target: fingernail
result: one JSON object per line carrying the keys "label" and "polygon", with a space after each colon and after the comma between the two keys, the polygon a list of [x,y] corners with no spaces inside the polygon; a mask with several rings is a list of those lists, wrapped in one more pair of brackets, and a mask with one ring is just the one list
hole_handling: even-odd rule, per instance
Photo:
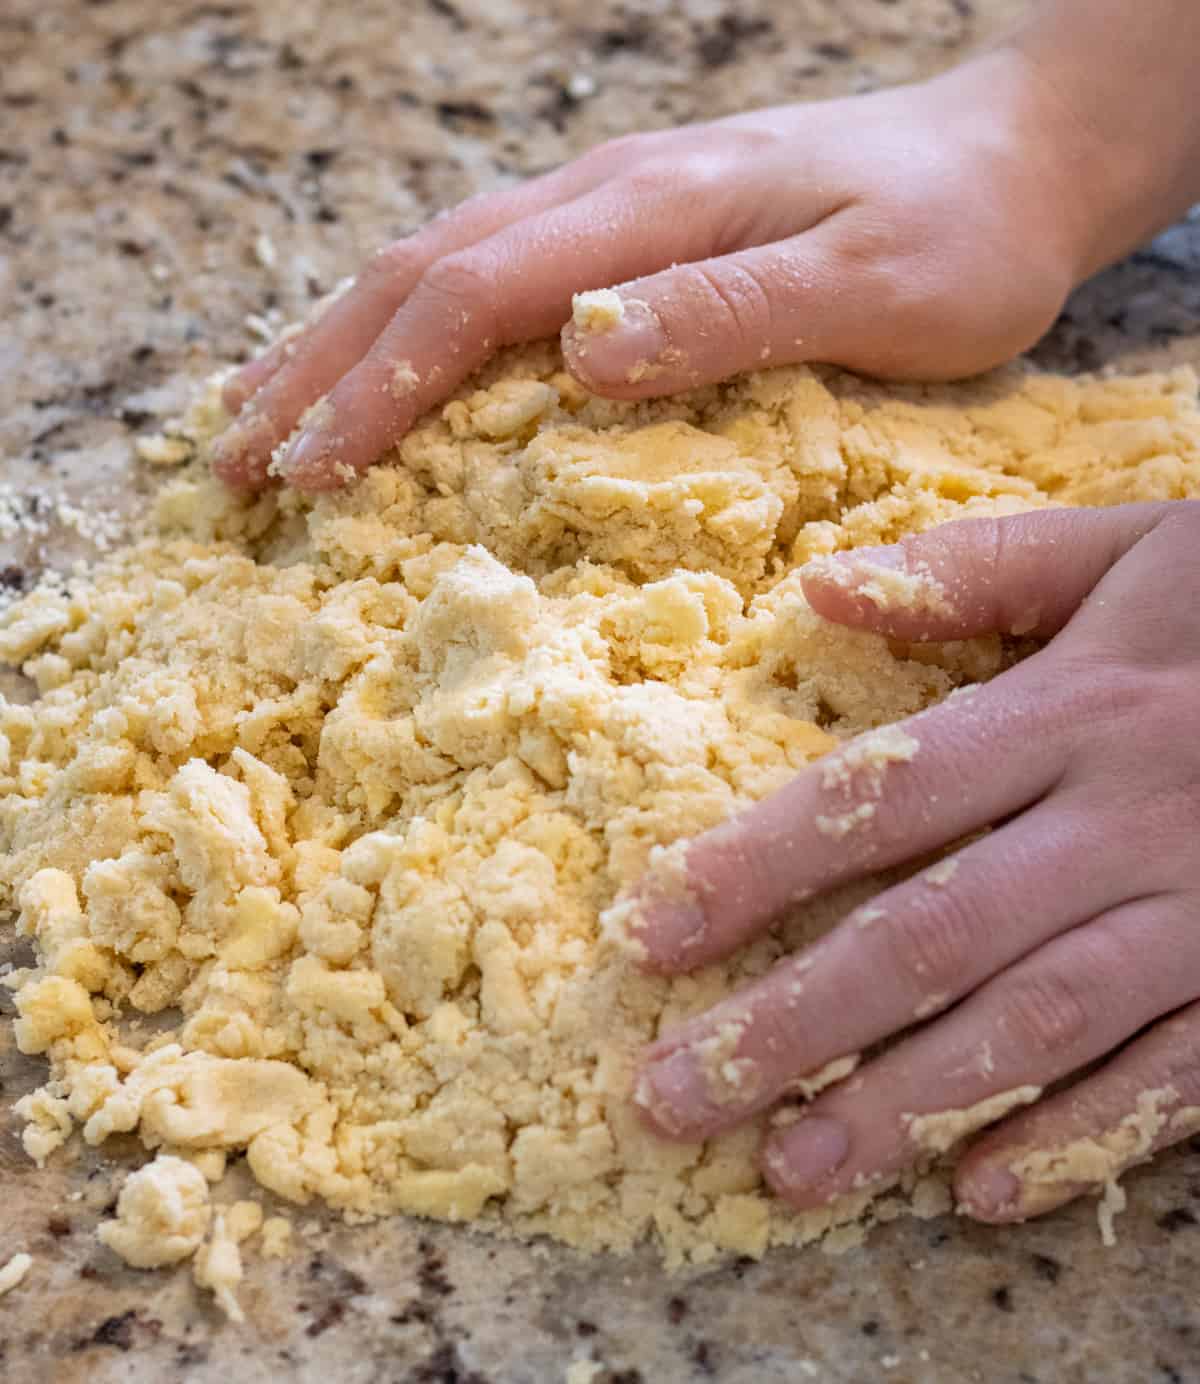
{"label": "fingernail", "polygon": [[990,1217],[1015,1209],[1021,1190],[1021,1183],[1005,1166],[984,1166],[973,1171],[959,1198],[968,1212]]}
{"label": "fingernail", "polygon": [[706,917],[698,906],[688,901],[644,904],[637,912],[636,920],[631,923],[630,931],[635,940],[640,943],[656,963],[672,967],[685,964],[688,954],[704,937],[707,927]]}
{"label": "fingernail", "polygon": [[841,1121],[821,1116],[805,1116],[775,1138],[768,1159],[768,1165],[775,1181],[785,1190],[806,1190],[835,1172],[847,1158],[850,1144],[848,1130]]}
{"label": "fingernail", "polygon": [[613,912],[627,941],[654,964],[671,968],[688,963],[688,953],[704,940],[708,929],[708,918],[698,896],[698,887],[692,876],[688,862],[691,843],[685,839],[668,846],[652,847],[645,872],[635,890],[621,900]]}
{"label": "fingernail", "polygon": [[316,430],[304,430],[286,451],[272,459],[269,473],[279,476],[290,484],[302,486],[323,483],[334,470],[335,465],[332,455],[332,447],[326,435]]}
{"label": "fingernail", "polygon": [[574,371],[583,378],[600,384],[632,383],[655,378],[669,365],[669,341],[658,315],[649,304],[637,298],[622,298],[620,316],[614,320],[606,314],[606,325],[603,331],[582,328],[573,320],[563,332],[563,343]]}
{"label": "fingernail", "polygon": [[708,1112],[708,1084],[692,1052],[687,1048],[681,1048],[646,1067],[638,1083],[634,1099],[664,1131],[673,1134],[681,1134],[702,1121]]}

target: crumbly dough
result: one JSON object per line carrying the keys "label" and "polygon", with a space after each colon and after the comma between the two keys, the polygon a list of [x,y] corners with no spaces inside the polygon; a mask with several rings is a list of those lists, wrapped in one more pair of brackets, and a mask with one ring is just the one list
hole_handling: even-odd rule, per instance
{"label": "crumbly dough", "polygon": [[[818,755],[992,676],[1015,656],[999,637],[911,648],[821,621],[803,599],[800,566],[836,549],[883,543],[956,517],[1200,494],[1200,420],[1191,373],[1077,381],[1010,370],[961,387],[884,387],[829,370],[777,369],[660,402],[617,403],[587,396],[548,346],[501,358],[348,492],[312,502],[286,491],[235,499],[204,471],[221,410],[211,392],[181,429],[199,454],[162,491],[149,536],[84,574],[47,583],[0,614],[0,655],[39,684],[34,705],[0,704],[0,905],[15,905],[37,964],[12,976],[21,1050],[46,1055],[48,1083],[21,1104],[29,1153],[44,1159],[76,1131],[89,1143],[133,1131],[157,1159],[128,1185],[107,1242],[159,1263],[196,1238],[204,1178],[241,1150],[262,1187],[297,1205],[321,1201],[357,1219],[402,1211],[618,1251],[655,1236],[672,1264],[816,1239],[837,1226],[903,1214],[918,1178],[862,1189],[827,1208],[798,1214],[767,1196],[756,1162],[763,1121],[700,1144],[662,1143],[637,1119],[629,1096],[640,1048],[830,927],[848,906],[837,897],[809,904],[726,962],[673,981],[644,974],[601,936],[597,919],[653,856],[775,790]],[[224,1211],[196,1263],[231,1314],[242,1263]],[[867,787],[915,749],[904,731],[884,733],[854,773],[852,757],[832,762]],[[181,1219],[164,1213],[163,1168],[178,1195]]]}

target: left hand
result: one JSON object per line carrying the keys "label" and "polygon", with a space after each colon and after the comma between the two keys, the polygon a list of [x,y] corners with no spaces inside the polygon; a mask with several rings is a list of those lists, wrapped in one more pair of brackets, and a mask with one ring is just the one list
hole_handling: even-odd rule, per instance
{"label": "left hand", "polygon": [[[781,791],[689,845],[685,868],[692,903],[644,881],[635,933],[655,971],[680,973],[726,955],[801,898],[935,850],[990,827],[942,863],[884,892],[811,947],[649,1049],[637,1093],[646,1120],[664,1137],[696,1140],[746,1120],[828,1063],[921,1024],[768,1137],[762,1158],[766,1179],[788,1203],[807,1209],[902,1170],[938,1142],[918,1117],[964,1110],[963,1134],[1027,1104],[976,1142],[957,1166],[956,1195],[966,1213],[986,1221],[1018,1220],[1050,1209],[1200,1127],[1200,650],[1200,501],[1089,511],[1058,510],[947,525],[890,548],[852,551],[810,565],[805,594],[823,617],[911,642],[1016,631],[1050,640],[1042,650],[988,683],[901,723],[916,752],[858,763],[846,748],[812,766]],[[879,599],[881,566],[915,575],[918,600],[905,606]],[[736,1062],[737,1084],[723,1084],[711,1061],[719,1045],[720,1063]],[[847,830],[829,829],[866,804]],[[1077,1078],[1041,1100],[1041,1089]]]}

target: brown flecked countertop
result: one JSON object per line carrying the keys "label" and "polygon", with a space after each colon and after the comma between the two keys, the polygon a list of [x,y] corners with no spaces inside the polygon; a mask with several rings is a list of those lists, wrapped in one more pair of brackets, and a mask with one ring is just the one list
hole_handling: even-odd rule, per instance
{"label": "brown flecked countertop", "polygon": [[[844,93],[929,73],[989,38],[1023,7],[1018,0],[592,0],[225,0],[5,0],[0,11],[0,587],[20,588],[41,566],[91,554],[91,538],[138,504],[152,481],[130,462],[129,438],[173,411],[216,362],[244,355],[273,324],[299,315],[374,247],[469,193],[538,172],[613,134],[719,114],[755,104]],[[1090,1204],[1002,1233],[952,1219],[894,1224],[848,1255],[785,1251],[690,1278],[667,1279],[651,1256],[597,1260],[405,1220],[352,1229],[316,1213],[298,1212],[295,1254],[267,1264],[248,1252],[244,1327],[227,1326],[186,1274],[144,1274],[121,1265],[91,1234],[137,1152],[131,1145],[61,1152],[40,1172],[22,1155],[10,1104],[41,1081],[42,1063],[16,1055],[7,1023],[0,1023],[0,1259],[24,1249],[35,1259],[25,1283],[0,1302],[0,1380],[254,1383],[280,1379],[365,1384],[518,1384],[562,1380],[577,1359],[602,1364],[594,1384],[672,1384],[676,1381],[1011,1381],[1015,1384],[1200,1380],[1200,1140],[1132,1176],[1116,1249],[1101,1249]],[[1037,358],[1058,369],[1200,358],[1200,225],[1183,224],[1080,291]],[[87,498],[75,513],[54,501]]]}

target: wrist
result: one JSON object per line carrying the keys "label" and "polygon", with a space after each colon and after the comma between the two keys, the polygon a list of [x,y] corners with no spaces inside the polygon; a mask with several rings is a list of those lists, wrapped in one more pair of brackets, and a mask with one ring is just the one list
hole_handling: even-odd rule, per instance
{"label": "wrist", "polygon": [[1192,115],[1193,70],[1200,57],[1200,29],[1191,0],[1182,18],[1179,0],[1146,0],[1145,10],[1121,0],[1061,0],[1041,6],[1034,19],[995,51],[1011,67],[1015,101],[1010,112],[1022,144],[1041,165],[1047,193],[1056,200],[1078,281],[1118,259],[1183,214],[1200,193],[1200,124]]}

